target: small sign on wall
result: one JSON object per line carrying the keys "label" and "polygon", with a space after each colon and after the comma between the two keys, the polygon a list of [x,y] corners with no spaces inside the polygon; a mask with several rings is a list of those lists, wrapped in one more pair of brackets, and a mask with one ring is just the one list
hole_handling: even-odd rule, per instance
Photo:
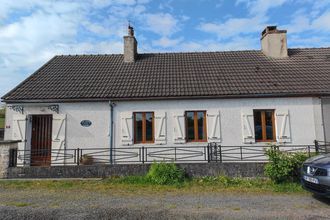
{"label": "small sign on wall", "polygon": [[92,124],[93,123],[89,120],[83,120],[80,122],[81,126],[86,127],[90,127]]}

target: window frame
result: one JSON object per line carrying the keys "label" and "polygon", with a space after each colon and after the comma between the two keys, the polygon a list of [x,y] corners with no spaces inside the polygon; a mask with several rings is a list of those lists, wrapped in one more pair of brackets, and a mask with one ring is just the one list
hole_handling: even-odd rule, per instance
{"label": "window frame", "polygon": [[[151,144],[155,142],[154,133],[155,135],[155,131],[154,120],[155,122],[154,112],[133,112],[133,117],[134,131],[133,129],[134,144]],[[152,115],[152,140],[148,141],[146,139],[146,130],[147,132],[146,123],[146,115],[147,113],[151,113]],[[137,114],[142,114],[142,139],[141,141],[137,141],[136,134],[137,136],[136,128],[137,130],[136,115]]]}
{"label": "window frame", "polygon": [[[275,110],[273,109],[254,109],[253,112],[253,119],[255,116],[255,112],[260,112],[261,116],[261,125],[262,139],[260,140],[255,139],[256,142],[276,142],[276,137],[275,120]],[[267,139],[266,117],[266,113],[267,111],[270,112],[272,112],[272,131],[273,139]],[[256,126],[254,120],[254,130]]]}
{"label": "window frame", "polygon": [[[195,143],[202,142],[207,142],[207,127],[206,123],[207,119],[206,116],[207,118],[206,110],[188,110],[190,111],[185,111],[185,126],[186,138],[186,142],[197,142]],[[188,128],[187,113],[189,112],[193,112],[194,114],[194,140],[189,140],[188,137]],[[197,113],[199,112],[203,112],[204,114],[203,130],[204,136],[203,134],[204,138],[202,140],[198,139],[198,120]]]}

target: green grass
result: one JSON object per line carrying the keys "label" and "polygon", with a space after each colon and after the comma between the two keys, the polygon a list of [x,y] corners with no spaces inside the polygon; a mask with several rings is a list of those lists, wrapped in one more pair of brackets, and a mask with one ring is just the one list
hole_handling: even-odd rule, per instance
{"label": "green grass", "polygon": [[8,206],[23,207],[30,206],[31,204],[30,203],[20,202],[12,202],[4,204]]}
{"label": "green grass", "polygon": [[5,118],[0,117],[0,128],[4,128],[5,124]]}
{"label": "green grass", "polygon": [[199,193],[222,192],[253,193],[305,193],[299,183],[285,183],[277,184],[265,178],[230,178],[225,176],[197,178],[191,179],[186,179],[183,183],[174,185],[157,185],[144,176],[129,176],[127,177],[115,177],[98,180],[8,180],[0,181],[0,188],[11,189],[40,190],[54,190],[89,191],[110,192],[116,194],[148,194],[152,193],[156,194],[163,193]]}

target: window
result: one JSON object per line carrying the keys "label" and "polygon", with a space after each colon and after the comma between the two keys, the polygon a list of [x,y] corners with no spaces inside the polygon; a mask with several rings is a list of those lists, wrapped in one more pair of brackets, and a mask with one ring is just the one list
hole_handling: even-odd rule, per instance
{"label": "window", "polygon": [[206,130],[206,112],[204,111],[187,111],[185,115],[186,123],[186,133],[187,141],[192,142],[205,142],[207,141]]}
{"label": "window", "polygon": [[275,141],[275,127],[274,118],[274,110],[254,110],[254,118],[255,136],[255,140],[258,142],[268,142]]}
{"label": "window", "polygon": [[134,143],[154,143],[154,113],[152,112],[138,112],[134,113]]}

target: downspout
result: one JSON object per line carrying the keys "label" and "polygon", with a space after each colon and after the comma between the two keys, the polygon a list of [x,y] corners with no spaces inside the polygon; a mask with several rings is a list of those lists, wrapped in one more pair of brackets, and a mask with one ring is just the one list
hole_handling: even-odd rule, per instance
{"label": "downspout", "polygon": [[110,164],[113,164],[113,110],[115,106],[115,103],[114,103],[110,101],[109,100],[110,112],[110,118],[109,127],[110,133],[109,131],[110,139]]}
{"label": "downspout", "polygon": [[321,96],[320,98],[321,102],[321,110],[322,122],[323,136],[325,148],[325,152],[328,153],[330,149],[328,149],[329,147],[327,146],[327,142],[329,142],[326,131],[327,127],[326,126],[324,117],[325,113],[324,108],[324,100]]}

